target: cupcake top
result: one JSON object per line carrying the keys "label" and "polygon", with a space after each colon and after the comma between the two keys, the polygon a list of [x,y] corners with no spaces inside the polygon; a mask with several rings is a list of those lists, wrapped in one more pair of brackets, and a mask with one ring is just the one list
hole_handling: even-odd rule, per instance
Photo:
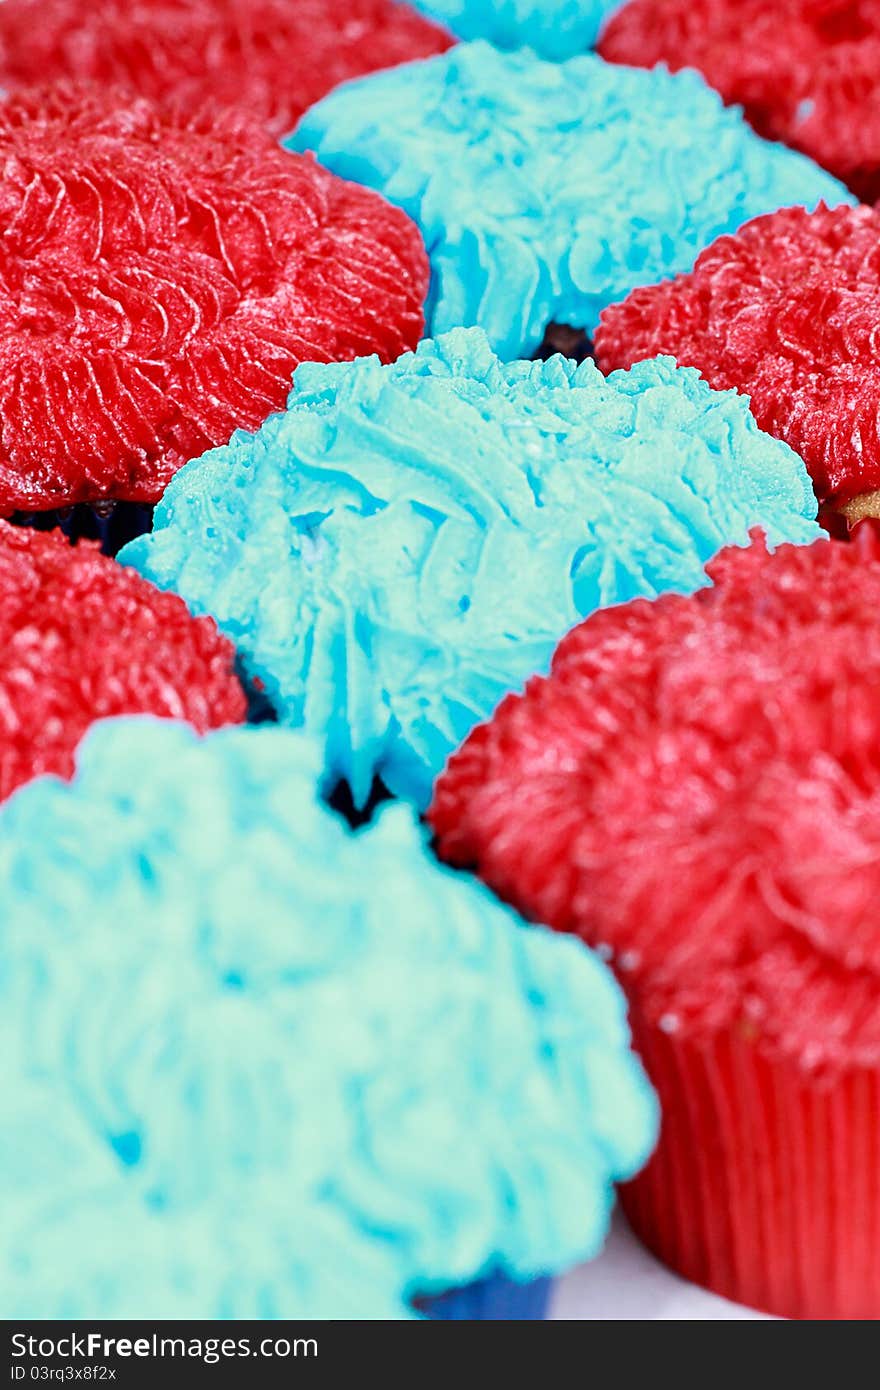
{"label": "cupcake top", "polygon": [[48,772],[70,777],[74,767],[74,749],[93,721],[115,714],[144,713],[189,721],[199,731],[244,720],[247,700],[233,670],[235,650],[210,618],[193,618],[180,598],[156,590],[152,585],[100,555],[97,546],[86,541],[72,548],[58,531],[45,534],[0,522],[0,801],[29,778]]}
{"label": "cupcake top", "polygon": [[291,129],[302,112],[339,83],[374,70],[444,51],[454,40],[443,28],[393,0],[224,0],[88,0],[4,0],[0,7],[0,83],[7,88],[70,78],[117,86],[156,100],[172,99],[193,110],[207,101],[237,108],[278,136]]}
{"label": "cupcake top", "polygon": [[598,47],[608,60],[649,67],[661,62],[672,69],[697,68],[726,101],[740,105],[759,133],[801,149],[844,181],[867,203],[880,197],[880,4],[877,0],[732,0],[629,0],[612,18]]}
{"label": "cupcake top", "polygon": [[435,865],[409,812],[398,806],[357,837],[315,800],[315,752],[302,737],[279,729],[228,731],[200,740],[182,726],[124,719],[97,727],[82,746],[75,783],[33,782],[0,811],[2,1113],[18,1141],[0,1148],[0,1180],[16,1194],[0,1235],[0,1302],[10,1317],[405,1317],[409,1298],[470,1281],[492,1267],[524,1280],[596,1252],[606,1231],[613,1179],[631,1174],[647,1157],[656,1129],[655,1103],[628,1043],[624,1003],[609,973],[580,945],[522,926],[478,885]]}
{"label": "cupcake top", "polygon": [[224,442],[237,426],[253,428],[285,401],[293,369],[301,360],[345,358],[374,350],[391,359],[420,338],[428,266],[417,230],[403,214],[363,188],[346,185],[309,160],[287,155],[263,132],[235,114],[186,116],[103,91],[61,87],[21,95],[0,104],[0,231],[3,243],[3,274],[0,286],[0,515],[107,499],[154,502],[180,463],[212,444]]}
{"label": "cupcake top", "polygon": [[433,277],[428,307],[429,329],[435,334],[460,324],[483,326],[494,348],[504,357],[528,356],[538,347],[549,320],[592,330],[602,308],[634,287],[689,268],[705,245],[756,215],[786,205],[852,201],[843,186],[801,156],[761,140],[695,74],[623,69],[588,54],[561,64],[543,62],[527,51],[503,54],[480,42],[456,47],[443,56],[348,84],[311,109],[287,143],[297,150],[312,150],[333,171],[380,190],[418,222],[430,251]]}
{"label": "cupcake top", "polygon": [[701,254],[692,273],[655,286],[637,289],[624,301],[605,310],[596,339],[596,359],[605,371],[667,352],[683,365],[696,367],[712,386],[747,392],[755,418],[764,429],[789,443],[805,460],[819,498],[846,507],[854,498],[880,490],[880,368],[875,340],[880,284],[880,214],[866,207],[828,209],[822,206],[813,213],[791,208],[754,220],[734,236],[721,239]]}
{"label": "cupcake top", "polygon": [[593,46],[604,19],[620,4],[622,0],[413,0],[415,7],[440,20],[457,35],[464,39],[486,39],[500,48],[529,47],[547,59],[562,60]]}
{"label": "cupcake top", "polygon": [[367,800],[376,773],[394,793],[424,805],[448,754],[503,695],[546,666],[561,634],[599,605],[703,584],[703,563],[727,542],[746,543],[749,526],[762,521],[777,539],[812,539],[815,504],[802,463],[789,449],[759,432],[742,399],[712,392],[697,376],[664,359],[604,379],[591,362],[499,363],[480,330],[457,330],[384,367],[374,357],[345,366],[300,368],[286,414],[182,469],[156,513],[154,531],[125,548],[120,558],[215,618],[236,643],[249,673],[260,678],[282,721],[308,727],[322,742],[328,781],[346,777],[358,806]]}
{"label": "cupcake top", "polygon": [[440,780],[429,817],[444,858],[469,866],[528,915],[578,933],[610,959],[640,1013],[662,1029],[698,1037],[733,1028],[762,1048],[795,1057],[804,1068],[828,1071],[880,1061],[880,931],[877,914],[880,873],[880,538],[865,526],[852,545],[821,541],[807,547],[728,549],[707,568],[714,585],[694,595],[637,602],[596,615],[570,633],[558,649],[550,678],[534,680],[523,697],[510,697],[467,741]]}

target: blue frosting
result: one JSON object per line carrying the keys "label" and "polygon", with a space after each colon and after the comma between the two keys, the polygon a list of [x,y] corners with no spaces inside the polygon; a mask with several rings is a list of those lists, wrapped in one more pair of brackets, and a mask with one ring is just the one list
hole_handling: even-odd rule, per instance
{"label": "blue frosting", "polygon": [[427,327],[434,335],[459,325],[480,325],[502,357],[530,356],[551,320],[592,331],[602,309],[636,287],[690,269],[700,251],[722,233],[731,233],[752,217],[787,205],[854,202],[844,186],[799,153],[761,139],[693,72],[629,69],[587,54],[560,64],[543,62],[527,50],[505,54],[479,42],[457,46],[444,55],[346,83],[312,108],[286,142],[294,150],[312,150],[335,173],[377,189],[419,223],[433,265]]}
{"label": "blue frosting", "polygon": [[564,59],[591,47],[597,39],[603,21],[622,4],[622,0],[411,0],[415,7],[446,25],[452,32],[464,39],[486,39],[501,48],[530,47],[544,57],[555,60]]}
{"label": "blue frosting", "polygon": [[322,743],[328,778],[347,777],[360,805],[378,772],[395,793],[423,806],[449,753],[504,695],[547,666],[555,644],[570,627],[599,606],[672,590],[688,592],[706,582],[702,566],[726,543],[746,544],[750,527],[761,523],[772,540],[811,541],[817,534],[814,497],[802,462],[787,446],[759,432],[744,397],[712,391],[696,374],[662,358],[604,378],[591,362],[499,363],[480,330],[457,330],[384,367],[373,357],[350,364],[300,366],[287,410],[253,436],[242,434],[179,471],[156,511],[153,533],[132,543],[119,557],[161,586],[179,591],[194,611],[211,613],[236,643],[249,675],[261,678],[282,721],[311,730]]}
{"label": "blue frosting", "polygon": [[408,808],[391,807],[374,827],[355,836],[315,798],[316,753],[304,737],[284,730],[233,730],[199,739],[183,725],[128,719],[97,724],[82,746],[74,784],[48,778],[29,783],[0,809],[0,1044],[4,1072],[0,1096],[0,1306],[7,1318],[406,1317],[409,1297],[464,1283],[494,1268],[522,1281],[596,1253],[606,1232],[614,1179],[631,1174],[647,1158],[657,1130],[655,1100],[630,1049],[624,1001],[607,968],[576,941],[524,925],[478,884],[436,865]]}

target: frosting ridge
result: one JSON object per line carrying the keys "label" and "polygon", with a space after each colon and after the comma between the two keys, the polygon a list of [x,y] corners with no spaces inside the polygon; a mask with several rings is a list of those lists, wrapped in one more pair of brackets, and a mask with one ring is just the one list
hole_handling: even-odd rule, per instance
{"label": "frosting ridge", "polygon": [[3,1131],[17,1141],[0,1147],[4,1210],[0,1241],[0,1300],[11,1317],[406,1317],[410,1296],[464,1283],[495,1267],[523,1280],[595,1254],[605,1235],[614,1179],[630,1173],[646,1158],[657,1130],[654,1100],[629,1046],[623,999],[605,967],[578,944],[523,925],[479,886],[436,865],[408,808],[391,807],[374,826],[355,836],[316,799],[318,752],[303,736],[275,728],[228,731],[201,740],[181,725],[119,719],[96,727],[84,742],[74,783],[48,778],[29,784],[0,810],[0,882],[3,896],[0,1031],[4,1056]]}
{"label": "frosting ridge", "polygon": [[546,58],[559,61],[592,47],[596,40],[603,22],[620,4],[622,0],[413,0],[414,7],[439,20],[463,40],[485,39],[502,49],[527,46]]}
{"label": "frosting ridge", "polygon": [[503,695],[546,666],[561,634],[597,606],[705,583],[703,564],[726,542],[746,544],[750,525],[765,524],[773,540],[809,540],[815,535],[815,502],[803,464],[787,447],[760,433],[740,396],[712,392],[696,374],[662,358],[604,378],[591,362],[500,363],[479,330],[457,330],[384,367],[375,359],[298,369],[286,414],[187,465],[157,509],[153,533],[121,551],[122,560],[214,617],[236,644],[250,675],[260,677],[282,721],[311,730],[324,746],[327,779],[348,778],[357,805],[365,803],[375,774],[394,792],[423,806],[448,754]]}
{"label": "frosting ridge", "polygon": [[602,309],[634,288],[691,268],[699,252],[717,236],[734,231],[750,218],[786,205],[853,202],[846,188],[803,156],[764,141],[693,72],[675,74],[618,67],[589,54],[549,64],[527,50],[503,53],[480,41],[456,46],[444,55],[346,84],[310,109],[285,142],[292,150],[312,150],[331,171],[380,191],[418,223],[430,254],[433,280],[427,306],[428,332],[436,335],[459,325],[479,325],[502,357],[529,356],[537,347],[550,320],[592,331]]}
{"label": "frosting ridge", "polygon": [[603,946],[642,1021],[698,1043],[729,1030],[767,1055],[793,1058],[803,1070],[833,1077],[853,1067],[876,1068],[880,1052],[880,942],[876,906],[880,883],[880,645],[876,615],[880,594],[880,532],[865,522],[850,545],[826,540],[769,551],[761,542],[721,552],[707,568],[713,585],[690,596],[668,595],[599,612],[566,635],[555,654],[550,675],[508,700],[469,737],[438,781],[430,818],[444,859],[470,867],[522,912]]}

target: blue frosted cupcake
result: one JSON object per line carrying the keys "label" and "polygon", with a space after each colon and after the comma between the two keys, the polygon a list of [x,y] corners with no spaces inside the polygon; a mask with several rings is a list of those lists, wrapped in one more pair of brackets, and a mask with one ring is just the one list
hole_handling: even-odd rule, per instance
{"label": "blue frosted cupcake", "polygon": [[446,25],[453,33],[464,39],[485,39],[502,49],[526,46],[548,59],[561,60],[588,49],[595,43],[604,20],[622,4],[624,0],[411,0],[415,7]]}
{"label": "blue frosted cupcake", "polygon": [[[435,864],[407,807],[390,807],[375,826],[355,836],[315,798],[316,752],[304,737],[279,729],[230,731],[200,739],[182,725],[121,719],[96,726],[82,746],[76,780],[39,779],[0,808],[0,1044],[4,1061],[0,1158],[0,1305],[10,1318],[404,1318],[420,1300],[477,1280],[468,1305],[491,1317],[517,1292],[519,1309],[538,1306],[547,1286],[523,1287],[598,1251],[606,1231],[614,1180],[634,1172],[648,1156],[657,1129],[654,1098],[630,1049],[623,999],[607,969],[578,942],[525,926],[480,886]],[[438,1306],[439,1315],[462,1317],[461,1297]]]}
{"label": "blue frosted cupcake", "polygon": [[527,50],[505,54],[479,42],[457,46],[442,56],[347,83],[312,108],[286,142],[293,150],[311,150],[335,173],[378,190],[412,216],[421,230],[433,265],[427,310],[428,331],[436,334],[459,325],[481,325],[501,357],[532,355],[551,321],[593,332],[601,310],[635,288],[690,269],[702,248],[757,215],[786,205],[853,202],[846,188],[802,155],[760,139],[695,73],[628,69],[587,54],[560,64],[543,62]]}
{"label": "blue frosted cupcake", "polygon": [[604,378],[591,362],[499,363],[480,330],[461,330],[426,343],[388,367],[371,358],[344,365],[299,368],[286,414],[187,465],[164,494],[152,535],[134,542],[120,556],[161,587],[176,590],[196,612],[211,613],[237,646],[248,676],[259,678],[281,722],[311,730],[322,747],[326,785],[346,778],[356,806],[364,806],[377,775],[392,792],[423,807],[448,755],[505,694],[546,668],[559,637],[597,607],[672,590],[688,592],[706,583],[703,566],[725,543],[747,543],[749,528],[760,523],[774,541],[813,539],[816,504],[804,466],[790,448],[759,432],[743,397],[713,391],[693,372],[662,358]]}

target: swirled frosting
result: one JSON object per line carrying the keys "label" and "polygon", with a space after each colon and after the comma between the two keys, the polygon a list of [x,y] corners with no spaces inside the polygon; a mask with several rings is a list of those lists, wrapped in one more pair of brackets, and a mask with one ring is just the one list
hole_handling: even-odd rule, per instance
{"label": "swirled frosting", "polygon": [[245,720],[247,700],[234,670],[235,650],[208,617],[193,618],[181,600],[156,588],[99,553],[91,542],[71,546],[59,529],[46,533],[0,521],[0,801],[29,779],[50,772],[64,777],[73,774],[75,749],[91,723],[112,716],[141,713],[187,721],[200,732]]}
{"label": "swirled frosting", "polygon": [[708,568],[714,584],[696,595],[664,597],[598,613],[567,635],[555,654],[551,676],[509,700],[467,740],[439,781],[430,816],[443,857],[473,868],[518,909],[603,947],[641,1020],[699,1042],[730,1029],[760,1049],[831,1077],[856,1067],[874,1071],[880,1061],[880,604],[880,533],[864,523],[852,544],[826,542],[769,551],[761,544],[725,551]]}
{"label": "swirled frosting", "polygon": [[303,736],[277,729],[225,732],[200,740],[184,726],[122,719],[95,727],[82,747],[75,783],[46,778],[28,785],[0,810],[0,1044],[4,1061],[0,1155],[0,1303],[7,1317],[406,1317],[409,1297],[469,1281],[493,1266],[523,1280],[595,1253],[606,1231],[613,1179],[632,1173],[647,1158],[656,1130],[655,1102],[629,1044],[623,999],[606,968],[579,944],[523,925],[478,885],[436,865],[410,812],[399,805],[357,837],[315,799],[316,752]]}
{"label": "swirled frosting", "polygon": [[462,39],[485,39],[501,48],[529,47],[548,59],[561,60],[590,48],[597,39],[603,20],[622,4],[622,0],[412,0],[416,8],[439,20]]}
{"label": "swirled frosting", "polygon": [[753,216],[789,205],[853,202],[845,187],[800,154],[764,141],[693,72],[674,74],[617,67],[589,54],[558,64],[545,63],[528,51],[503,53],[479,42],[457,46],[442,56],[348,83],[311,108],[287,142],[295,150],[313,150],[330,170],[379,190],[418,222],[431,256],[432,284],[427,310],[429,331],[436,334],[460,324],[483,326],[494,348],[505,358],[532,354],[550,320],[592,330],[602,308],[636,287],[691,268],[699,252],[720,234],[732,232]]}
{"label": "swirled frosting", "polygon": [[452,37],[397,0],[237,0],[68,0],[2,0],[0,7],[0,85],[7,89],[69,79],[120,88],[159,102],[173,101],[193,110],[207,101],[241,110],[277,137],[284,133],[312,103],[341,82],[358,75],[446,49]]}
{"label": "swirled frosting", "polygon": [[607,371],[659,353],[671,353],[680,364],[695,367],[713,387],[746,393],[759,426],[790,444],[804,459],[819,499],[844,508],[858,496],[880,490],[880,358],[877,346],[877,310],[880,297],[880,212],[869,207],[827,209],[821,206],[810,214],[801,209],[786,209],[755,220],[701,252],[691,274],[638,290],[603,312],[596,338],[596,361]]}
{"label": "swirled frosting", "polygon": [[420,340],[430,267],[418,231],[405,216],[362,187],[347,186],[309,159],[291,159],[270,136],[233,109],[166,107],[94,84],[80,88],[58,83],[0,101],[0,516],[98,501],[156,502],[173,471],[200,450],[228,440],[235,427],[255,429],[286,401],[293,369],[301,360],[340,360],[373,350],[389,361]]}
{"label": "swirled frosting", "polygon": [[120,554],[161,587],[177,590],[196,611],[211,613],[236,644],[250,674],[261,678],[282,721],[310,729],[324,745],[327,774],[348,779],[358,805],[365,801],[376,772],[393,791],[423,806],[448,754],[506,693],[546,666],[559,636],[596,607],[667,590],[690,590],[705,582],[702,565],[726,542],[746,543],[749,526],[761,522],[775,539],[810,540],[816,505],[803,464],[787,447],[759,432],[742,397],[712,392],[698,376],[665,358],[604,379],[591,362],[499,363],[480,330],[457,330],[384,367],[375,357],[344,366],[299,368],[286,414],[189,464],[166,492],[152,531]]}
{"label": "swirled frosting", "polygon": [[878,96],[878,66],[880,62],[880,4],[875,0],[742,0],[626,0],[602,37],[601,52],[611,61],[648,66],[661,62],[674,69],[687,67],[699,70],[727,102],[741,105],[748,119],[762,134],[802,150],[847,183],[865,203],[874,203],[880,194],[880,100]]}

